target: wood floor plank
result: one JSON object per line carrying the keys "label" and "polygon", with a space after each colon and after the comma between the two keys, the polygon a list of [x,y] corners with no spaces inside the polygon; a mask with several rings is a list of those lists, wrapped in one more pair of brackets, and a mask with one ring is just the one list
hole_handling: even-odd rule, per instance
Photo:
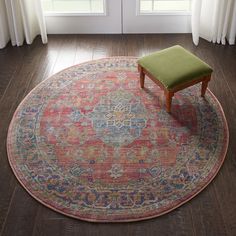
{"label": "wood floor plank", "polygon": [[37,211],[38,205],[34,199],[24,190],[23,190],[21,186],[17,186],[15,191],[13,197],[10,210],[9,210],[2,233],[2,235],[7,236],[17,235],[18,236],[32,235],[33,230],[34,226],[34,220],[36,216],[35,212]]}
{"label": "wood floor plank", "polygon": [[0,220],[0,233],[2,229],[3,231],[2,227],[7,218],[7,213],[9,210],[10,204],[16,183],[16,180],[11,170],[7,159],[6,148],[6,140],[8,127],[14,112],[18,105],[24,97],[28,87],[29,82],[32,78],[35,71],[37,67],[37,62],[42,57],[43,53],[41,49],[41,45],[37,39],[34,44],[29,47],[25,47],[26,53],[23,59],[24,61],[23,63],[12,76],[14,76],[6,90],[0,102],[1,125],[0,126],[0,138],[1,142],[0,149],[0,169],[1,167],[0,176],[0,205],[1,209]]}
{"label": "wood floor plank", "polygon": [[220,207],[216,197],[214,189],[213,184],[211,184],[204,190],[199,194],[197,200],[196,198],[191,200],[191,207],[193,223],[194,230],[196,235],[207,236],[211,236],[218,235],[225,236],[227,235],[227,231],[225,223],[222,216]]}
{"label": "wood floor plank", "polygon": [[[140,222],[128,223],[102,224],[104,223],[91,223],[73,219],[66,217],[54,212],[49,210],[42,206],[37,218],[37,224],[35,224],[35,228],[33,236],[50,235],[54,233],[56,235],[65,236],[69,235],[71,236],[75,236],[79,233],[86,236],[95,235],[112,235],[117,236],[124,235],[133,235],[140,236],[145,235],[150,236],[163,235],[165,236],[172,235],[175,230],[176,226],[178,226],[178,231],[173,235],[183,235],[190,236],[194,235],[190,226],[189,228],[190,219],[183,217],[186,214],[182,212],[188,211],[188,207],[184,207],[180,209],[175,210],[172,214],[161,216],[158,221],[156,219],[152,219]],[[173,224],[169,225],[170,221]]]}
{"label": "wood floor plank", "polygon": [[90,37],[92,36],[86,35],[77,35],[76,46],[75,51],[76,49],[76,56],[75,54],[74,64],[77,64],[82,63],[87,61],[92,60],[93,56],[93,47],[95,46],[96,40],[92,40],[94,39]]}
{"label": "wood floor plank", "polygon": [[62,40],[59,50],[59,55],[58,55],[56,63],[53,69],[52,74],[54,74],[68,67],[73,65],[75,59],[76,51],[75,52],[76,44],[76,35],[62,35],[57,39]]}
{"label": "wood floor plank", "polygon": [[[235,82],[232,75],[236,75],[236,70],[232,63],[235,62],[236,56],[233,56],[233,54],[229,53],[229,47],[224,47],[221,45],[213,45],[212,44],[210,48],[205,41],[204,50],[201,50],[201,54],[211,63],[214,69],[213,79],[210,85],[212,91],[220,102],[224,110],[228,123],[230,134],[230,141],[228,151],[225,162],[222,168],[217,177],[213,183],[216,198],[218,202],[220,213],[222,216],[222,220],[226,228],[227,235],[235,235],[236,218],[231,216],[235,213],[235,208],[231,206],[236,206],[236,182],[232,181],[236,176],[236,162],[235,155],[236,151],[235,146],[235,140],[231,137],[235,137],[236,127],[236,121],[235,117],[236,113],[236,105],[234,101],[235,97],[235,92],[233,91],[235,88]],[[235,53],[235,47],[231,47],[231,52],[234,51]],[[225,56],[225,53],[228,53],[228,56]]]}
{"label": "wood floor plank", "polygon": [[41,60],[41,61],[35,71],[33,77],[35,79],[31,79],[30,84],[29,84],[27,93],[31,91],[34,87],[44,80],[51,76],[53,73],[54,67],[55,67],[59,56],[62,49],[62,45],[63,41],[62,40],[58,40],[58,37],[55,38],[55,40],[53,36],[53,40],[48,45],[44,45],[42,48],[43,54]]}
{"label": "wood floor plank", "polygon": [[133,34],[135,35],[124,35],[124,40],[125,56],[131,56],[140,57],[145,55],[144,40],[145,35],[137,35]]}
{"label": "wood floor plank", "polygon": [[22,49],[16,50],[15,51],[12,47],[8,47],[0,51],[0,72],[1,70],[0,77],[0,101],[13,75],[22,64],[22,59],[24,56],[26,51]]}

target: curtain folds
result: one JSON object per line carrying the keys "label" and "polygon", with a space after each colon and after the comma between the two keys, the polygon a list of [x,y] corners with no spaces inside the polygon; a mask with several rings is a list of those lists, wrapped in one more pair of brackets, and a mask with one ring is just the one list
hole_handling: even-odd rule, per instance
{"label": "curtain folds", "polygon": [[27,44],[31,44],[37,35],[41,35],[42,41],[43,43],[47,43],[47,36],[45,22],[41,2],[40,0],[0,0],[0,48],[4,48],[10,39],[13,46],[22,46],[25,40]]}
{"label": "curtain folds", "polygon": [[199,37],[203,38],[211,42],[220,44],[226,44],[226,38],[230,45],[235,44],[236,30],[236,0],[193,0],[192,5],[192,35],[194,44],[198,45],[199,41]]}

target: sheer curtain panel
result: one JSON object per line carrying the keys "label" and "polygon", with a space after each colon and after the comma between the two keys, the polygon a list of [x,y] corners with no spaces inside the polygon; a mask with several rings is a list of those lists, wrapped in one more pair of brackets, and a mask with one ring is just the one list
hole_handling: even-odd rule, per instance
{"label": "sheer curtain panel", "polygon": [[27,44],[31,44],[37,35],[41,35],[42,41],[43,43],[47,43],[47,38],[45,22],[42,9],[41,0],[0,0],[0,48],[4,48],[10,39],[13,46],[21,46],[25,40]]}
{"label": "sheer curtain panel", "polygon": [[214,43],[225,44],[227,39],[229,44],[235,44],[236,30],[236,0],[193,0],[192,5],[192,31],[193,41],[196,46],[199,42],[199,36],[209,41]]}

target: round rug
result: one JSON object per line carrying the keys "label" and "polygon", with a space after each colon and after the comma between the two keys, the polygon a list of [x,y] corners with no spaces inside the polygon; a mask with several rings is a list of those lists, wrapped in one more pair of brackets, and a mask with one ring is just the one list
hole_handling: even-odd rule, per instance
{"label": "round rug", "polygon": [[224,161],[228,144],[228,129],[224,114],[219,103],[212,93],[208,90],[205,98],[200,97],[200,84],[189,88],[175,94],[172,106],[172,113],[168,114],[165,110],[165,98],[161,89],[146,77],[145,89],[140,88],[136,62],[137,58],[120,57],[97,60],[74,66],[58,73],[45,81],[32,90],[19,106],[13,117],[8,133],[7,146],[9,161],[15,175],[24,188],[36,199],[51,209],[72,217],[88,221],[107,222],[113,222],[136,221],[155,217],[171,211],[189,200],[205,188],[215,176]]}

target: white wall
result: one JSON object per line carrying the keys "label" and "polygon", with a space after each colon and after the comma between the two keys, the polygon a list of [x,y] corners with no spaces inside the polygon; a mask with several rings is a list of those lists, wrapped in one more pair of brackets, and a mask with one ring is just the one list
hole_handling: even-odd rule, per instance
{"label": "white wall", "polygon": [[[102,34],[137,33],[191,33],[191,16],[158,16],[146,18],[144,16],[140,16],[134,19],[129,16],[124,21],[123,32],[120,24],[120,20],[114,22],[101,16],[97,17],[95,21],[94,21],[93,17],[73,16],[75,17],[63,16],[46,16],[46,22],[47,30],[48,34]],[[149,23],[151,18],[152,24]]]}
{"label": "white wall", "polygon": [[123,32],[126,33],[191,33],[191,17],[186,15],[169,15],[147,16],[137,16],[135,17],[130,14],[126,14],[124,19],[124,23]]}
{"label": "white wall", "polygon": [[191,33],[191,16],[186,14],[184,15],[175,14],[171,15],[164,14],[162,15],[138,15],[136,11],[136,0],[107,0],[107,15],[105,16],[46,16],[46,20],[47,32],[50,34],[98,34],[108,34],[110,33],[114,34],[125,33]]}
{"label": "white wall", "polygon": [[68,14],[63,16],[52,16],[54,15],[45,16],[47,31],[50,34],[94,34],[92,33],[103,34],[110,33],[114,34],[122,32],[121,17],[122,16],[121,11],[121,0],[108,0],[106,6],[106,15],[80,16],[75,14],[75,15],[68,16]]}

